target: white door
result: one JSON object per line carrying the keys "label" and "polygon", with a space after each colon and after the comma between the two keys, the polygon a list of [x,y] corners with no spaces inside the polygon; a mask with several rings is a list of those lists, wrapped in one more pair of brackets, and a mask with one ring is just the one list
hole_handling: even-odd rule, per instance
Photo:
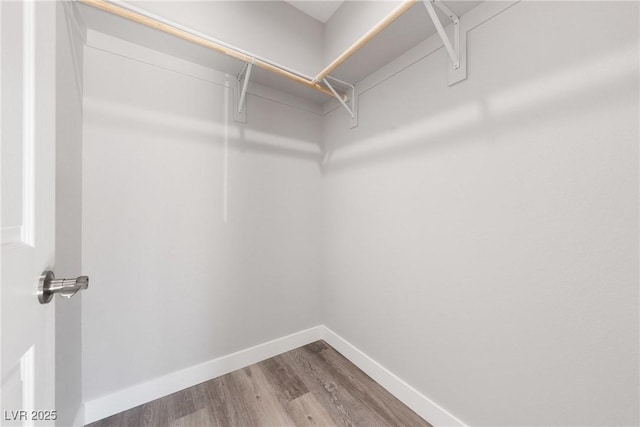
{"label": "white door", "polygon": [[1,323],[1,409],[0,418],[2,425],[37,425],[54,423],[41,420],[54,418],[54,341],[54,302],[44,305],[39,303],[36,294],[38,278],[43,271],[52,269],[54,261],[55,205],[55,2],[27,1],[14,2],[0,1],[0,90],[2,102],[0,114],[1,144],[1,281],[0,285]]}

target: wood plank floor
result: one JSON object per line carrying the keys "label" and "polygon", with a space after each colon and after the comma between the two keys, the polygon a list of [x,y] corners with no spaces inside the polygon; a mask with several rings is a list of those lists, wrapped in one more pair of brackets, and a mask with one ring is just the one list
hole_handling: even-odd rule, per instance
{"label": "wood plank floor", "polygon": [[142,426],[165,427],[197,427],[212,426],[235,427],[284,426],[404,426],[429,427],[430,425],[398,400],[324,341],[318,341],[217,378],[90,424],[91,427],[137,427]]}

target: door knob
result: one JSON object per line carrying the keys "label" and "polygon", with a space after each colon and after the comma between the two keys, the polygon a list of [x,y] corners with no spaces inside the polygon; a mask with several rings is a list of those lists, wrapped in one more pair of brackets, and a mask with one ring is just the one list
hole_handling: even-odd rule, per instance
{"label": "door knob", "polygon": [[45,304],[51,301],[55,293],[59,293],[63,298],[70,298],[80,290],[88,288],[89,279],[88,276],[80,276],[74,279],[55,279],[54,273],[51,271],[46,271],[39,277],[38,292],[37,292],[39,303]]}

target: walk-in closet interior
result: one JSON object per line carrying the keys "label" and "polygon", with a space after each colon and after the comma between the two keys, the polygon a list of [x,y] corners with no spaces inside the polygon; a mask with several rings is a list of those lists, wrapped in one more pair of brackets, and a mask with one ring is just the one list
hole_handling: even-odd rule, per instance
{"label": "walk-in closet interior", "polygon": [[[147,1],[81,0],[69,2],[35,2],[35,11],[55,20],[55,264],[57,277],[90,276],[90,286],[71,298],[55,297],[55,309],[55,425],[184,425],[533,426],[638,426],[640,422],[639,161],[639,1]],[[2,4],[2,27],[21,11],[18,3]]]}

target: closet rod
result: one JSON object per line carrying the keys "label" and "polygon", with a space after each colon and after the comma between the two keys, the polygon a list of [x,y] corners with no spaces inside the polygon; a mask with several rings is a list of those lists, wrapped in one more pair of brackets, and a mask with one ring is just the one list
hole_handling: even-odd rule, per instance
{"label": "closet rod", "polygon": [[283,67],[222,42],[184,27],[180,25],[164,19],[153,18],[141,12],[135,11],[129,8],[117,5],[109,1],[103,0],[78,0],[80,3],[91,6],[115,15],[194,43],[235,58],[248,63],[253,63],[257,66],[321,92],[332,97],[334,96],[330,90],[321,86],[318,82]]}
{"label": "closet rod", "polygon": [[405,0],[380,21],[352,45],[333,61],[310,82],[315,84],[321,81],[338,67],[352,55],[366,44],[395,20],[403,14],[416,3],[417,0]]}

